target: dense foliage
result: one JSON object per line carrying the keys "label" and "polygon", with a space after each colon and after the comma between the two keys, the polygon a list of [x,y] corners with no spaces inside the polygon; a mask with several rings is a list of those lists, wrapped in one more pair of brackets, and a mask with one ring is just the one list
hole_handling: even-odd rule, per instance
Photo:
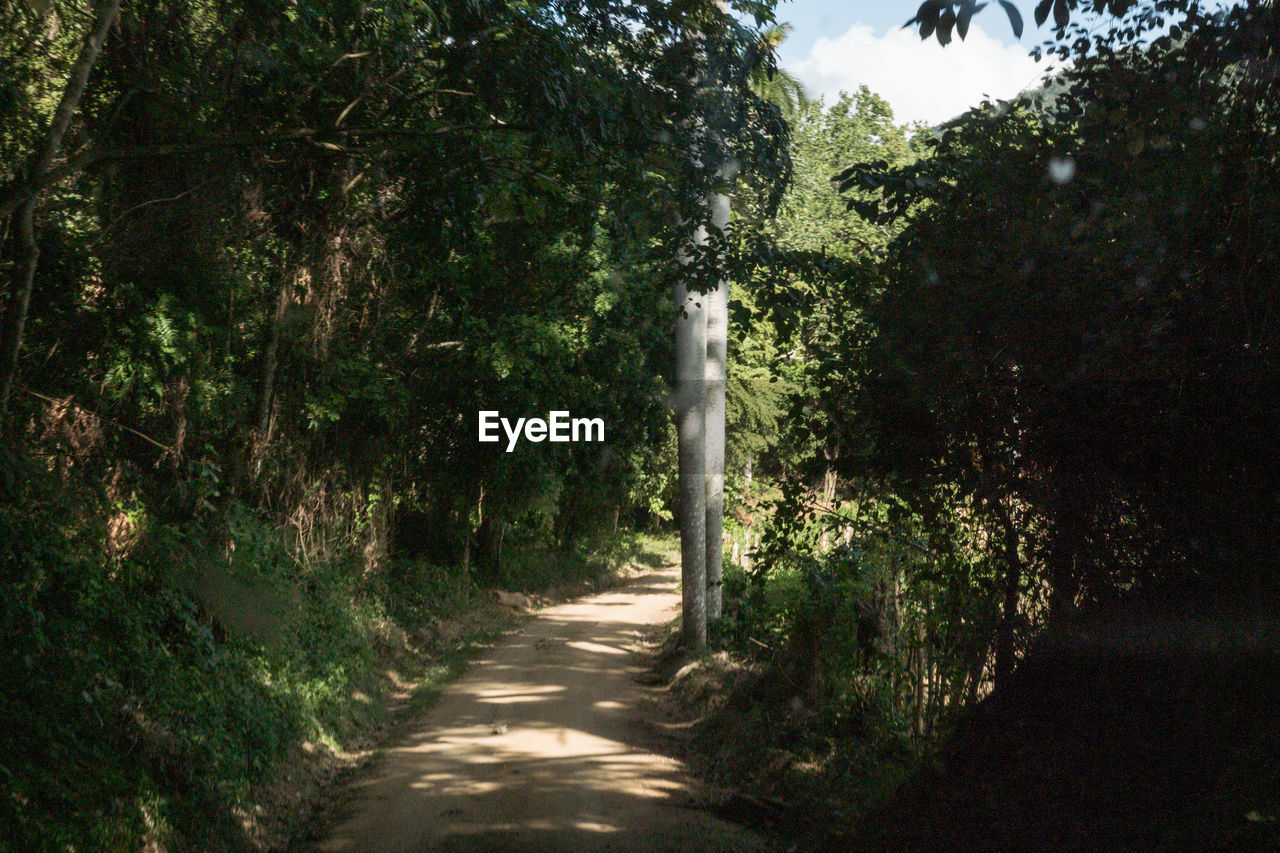
{"label": "dense foliage", "polygon": [[995,518],[1012,517],[1021,540],[1006,560],[1027,561],[1024,589],[1046,580],[1061,606],[1145,584],[1168,588],[1177,578],[1196,577],[1215,590],[1258,595],[1274,586],[1276,456],[1267,439],[1274,427],[1275,335],[1269,307],[1275,299],[1277,200],[1259,178],[1277,164],[1274,132],[1280,103],[1273,73],[1275,7],[1252,4],[1144,46],[1095,51],[1050,88],[1009,106],[974,115],[939,134],[928,162],[907,175],[848,174],[883,188],[888,217],[912,204],[919,208],[890,255],[884,287],[871,295],[866,320],[873,340],[847,390],[856,400],[880,475],[894,475],[923,509],[959,495]]}
{"label": "dense foliage", "polygon": [[[126,849],[144,835],[204,850],[235,842],[250,787],[301,740],[340,747],[378,652],[469,595],[474,581],[524,586],[570,572],[590,536],[670,516],[665,378],[670,361],[670,278],[718,162],[732,152],[767,208],[788,171],[782,114],[749,88],[773,57],[754,26],[771,24],[769,3],[735,3],[735,18],[709,2],[250,2],[6,3],[0,11],[0,213],[5,223],[0,414],[7,444],[0,458],[3,706],[8,732],[0,837],[17,849]],[[605,443],[518,445],[477,443],[477,411],[543,417],[550,408],[606,422]],[[692,273],[709,276],[716,260],[703,251]],[[545,571],[547,550],[558,550],[559,573]]]}
{"label": "dense foliage", "polygon": [[[1189,0],[1044,0],[1033,12],[1070,69],[1010,102],[988,103],[937,128],[899,126],[884,101],[866,89],[814,104],[771,58],[783,35],[768,3],[586,1],[392,0],[380,2],[52,1],[0,7],[0,198],[4,323],[0,333],[0,665],[8,750],[0,761],[0,844],[16,849],[234,848],[252,841],[254,793],[292,752],[338,748],[380,711],[378,665],[438,639],[448,615],[474,605],[479,584],[531,587],[599,564],[602,535],[671,521],[676,459],[670,409],[674,277],[699,290],[733,277],[724,615],[711,637],[758,666],[740,750],[768,737],[859,809],[881,795],[976,702],[1008,693],[1037,642],[1134,606],[1168,608],[1187,621],[1277,594],[1280,256],[1278,14],[1276,3],[1254,0],[1211,14]],[[607,423],[604,444],[478,443],[476,412],[542,416],[551,407]],[[962,39],[984,3],[928,0],[910,21],[924,38]],[[733,225],[695,246],[691,235],[734,161]],[[1144,672],[1155,694],[1167,688],[1153,668],[1129,661],[1098,672]],[[1016,32],[1024,25],[1012,4],[999,4]]]}
{"label": "dense foliage", "polygon": [[[1006,685],[1037,641],[1142,602],[1167,617],[1211,624],[1275,596],[1276,412],[1277,197],[1265,179],[1277,166],[1276,7],[1252,2],[1212,15],[1189,3],[1122,4],[1126,17],[1070,19],[1077,4],[1059,3],[1058,42],[1073,65],[1040,88],[915,133],[909,155],[882,128],[864,127],[841,139],[829,161],[807,147],[803,116],[796,129],[796,177],[768,274],[755,280],[751,303],[770,319],[754,329],[774,334],[778,376],[792,399],[776,465],[764,469],[779,500],[771,513],[745,495],[735,551],[746,573],[731,577],[738,600],[724,627],[727,638],[781,676],[761,686],[764,740],[795,750],[796,707],[819,714],[800,755],[807,762],[852,755],[846,783],[855,788],[879,774],[895,777],[908,757],[948,730],[958,711]],[[954,10],[983,4],[925,3],[916,21],[924,38],[958,26]],[[823,180],[805,179],[811,161],[828,167]]]}

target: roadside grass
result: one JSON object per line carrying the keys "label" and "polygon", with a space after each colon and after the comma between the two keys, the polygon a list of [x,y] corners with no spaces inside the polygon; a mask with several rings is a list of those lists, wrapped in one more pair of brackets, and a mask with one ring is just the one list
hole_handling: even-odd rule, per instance
{"label": "roadside grass", "polygon": [[[95,505],[70,501],[55,478],[35,469],[17,482],[15,500],[0,503],[0,577],[8,594],[0,598],[0,668],[7,676],[0,703],[6,729],[5,754],[0,759],[0,851],[164,849],[209,852],[282,849],[311,823],[313,811],[344,772],[373,751],[399,719],[427,707],[484,644],[491,642],[517,618],[456,568],[393,562],[375,573],[360,572],[357,553],[301,566],[291,558],[277,529],[247,510],[229,517],[230,543],[201,529],[141,520],[138,545],[122,556],[103,553]],[[630,564],[660,559],[661,540],[628,534],[582,546],[565,558],[546,555],[512,567],[513,579],[532,592],[558,582],[598,580]]]}
{"label": "roadside grass", "polygon": [[615,534],[584,539],[563,550],[548,550],[534,547],[514,548],[505,557],[498,581],[500,588],[523,592],[544,592],[634,571],[660,568],[678,560],[678,542],[671,535],[622,531]]}
{"label": "roadside grass", "polygon": [[419,713],[433,707],[447,686],[463,674],[477,653],[500,637],[503,632],[499,627],[489,626],[463,639],[446,652],[438,661],[428,666],[419,679],[409,698],[408,707],[411,712]]}
{"label": "roadside grass", "polygon": [[[383,718],[364,732],[368,746],[358,760],[348,763],[311,794],[309,807],[317,812],[327,806],[346,782],[377,758],[404,728],[436,704],[446,688],[465,673],[475,657],[518,623],[524,614],[497,605],[493,595],[473,584],[428,571],[433,580],[422,587],[420,597],[402,602],[401,618],[414,620],[432,639],[428,648],[417,650],[412,658],[418,665],[409,680],[412,685],[402,702],[382,695]],[[569,598],[621,580],[637,572],[670,564],[678,544],[669,536],[626,532],[595,540],[592,546],[575,549],[565,571],[552,573],[546,567],[554,564],[556,553],[535,554],[527,561],[508,566],[504,582],[515,588],[555,599]],[[320,838],[328,827],[328,821],[318,815],[316,820],[302,815],[288,832],[277,833],[290,850],[303,850]]]}
{"label": "roadside grass", "polygon": [[653,640],[653,681],[666,687],[664,702],[670,719],[678,721],[677,753],[708,787],[706,807],[767,834],[780,849],[812,849],[812,841],[833,825],[849,825],[887,799],[929,756],[910,738],[886,725],[884,714],[847,703],[815,703],[808,689],[795,681],[791,658],[797,651],[787,644],[788,628],[796,610],[804,604],[804,590],[792,573],[778,572],[753,596],[741,569],[725,560],[725,612],[720,624],[711,626],[707,651],[695,655],[680,647],[678,618]]}

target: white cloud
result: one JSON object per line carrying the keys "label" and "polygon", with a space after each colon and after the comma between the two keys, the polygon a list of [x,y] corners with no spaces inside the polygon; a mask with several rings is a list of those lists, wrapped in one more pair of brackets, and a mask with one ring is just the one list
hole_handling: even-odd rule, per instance
{"label": "white cloud", "polygon": [[811,96],[823,95],[828,104],[833,103],[841,90],[855,92],[861,83],[888,101],[898,122],[922,120],[935,124],[946,120],[981,102],[984,96],[1007,99],[1035,83],[1047,69],[1047,65],[1033,61],[1024,46],[1003,44],[983,31],[975,22],[964,41],[957,39],[944,48],[932,38],[923,42],[913,30],[896,28],[877,38],[870,26],[857,24],[836,39],[819,38],[805,59],[787,67],[804,82]]}

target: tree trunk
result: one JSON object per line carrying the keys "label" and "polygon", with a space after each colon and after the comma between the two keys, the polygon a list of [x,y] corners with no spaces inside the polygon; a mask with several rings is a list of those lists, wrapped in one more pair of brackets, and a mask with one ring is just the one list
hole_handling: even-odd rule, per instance
{"label": "tree trunk", "polygon": [[262,380],[259,395],[256,431],[252,445],[251,478],[256,481],[260,475],[263,460],[271,437],[272,409],[279,359],[279,351],[283,324],[293,285],[293,274],[286,269],[281,281],[271,322],[268,342],[264,357]]}
{"label": "tree trunk", "polygon": [[501,579],[502,549],[506,525],[504,521],[492,515],[488,515],[484,518],[476,532],[475,567],[481,580],[495,585]]}
{"label": "tree trunk", "polygon": [[999,499],[994,500],[1004,539],[1005,572],[1001,619],[997,629],[995,669],[996,689],[1004,687],[1014,668],[1014,630],[1017,616],[1023,572],[1021,560],[1018,553],[1019,537],[1010,514]]}
{"label": "tree trunk", "polygon": [[1051,583],[1048,620],[1051,629],[1056,630],[1068,623],[1074,612],[1078,586],[1077,555],[1080,551],[1080,539],[1077,533],[1067,534],[1064,530],[1079,531],[1083,526],[1078,512],[1067,511],[1065,522],[1059,525],[1049,556],[1049,572]]}
{"label": "tree trunk", "polygon": [[924,735],[925,707],[925,652],[922,644],[917,643],[916,647],[912,656],[915,660],[915,668],[913,690],[913,732],[917,741],[922,740]]}
{"label": "tree trunk", "polygon": [[3,360],[0,375],[0,423],[7,419],[8,405],[16,375],[24,328],[29,306],[39,254],[39,250],[34,231],[34,201],[27,201],[18,211],[18,232],[17,237],[21,261],[21,272],[10,292],[9,302],[5,316],[3,346],[0,356]]}
{"label": "tree trunk", "polygon": [[[682,580],[682,640],[688,648],[699,650],[706,646],[706,454],[705,437],[706,396],[706,323],[705,296],[689,291],[685,281],[677,281],[673,296],[678,314],[676,318],[676,377],[675,410],[677,420]],[[707,231],[700,226],[694,237],[695,244],[705,244]]]}
{"label": "tree trunk", "polygon": [[[16,209],[21,260],[21,272],[14,281],[9,293],[4,328],[3,342],[0,346],[0,421],[5,420],[14,383],[39,255],[34,229],[34,217],[39,193],[34,193]],[[94,25],[86,38],[56,109],[42,148],[37,153],[30,172],[30,180],[35,183],[51,168],[67,132],[110,26],[117,16],[120,0],[102,0],[96,5]]]}
{"label": "tree trunk", "polygon": [[[838,483],[838,475],[833,465],[836,453],[828,446],[823,451],[824,458],[828,461],[824,474],[821,497],[827,511],[834,511],[836,507],[835,499]],[[825,524],[820,535],[819,552],[824,554],[830,552],[830,527]]]}
{"label": "tree trunk", "polygon": [[[838,485],[838,475],[835,469],[829,465],[824,472],[822,492],[823,501],[830,507],[834,509],[834,505],[835,497]],[[828,459],[831,459],[830,450],[824,452]]]}

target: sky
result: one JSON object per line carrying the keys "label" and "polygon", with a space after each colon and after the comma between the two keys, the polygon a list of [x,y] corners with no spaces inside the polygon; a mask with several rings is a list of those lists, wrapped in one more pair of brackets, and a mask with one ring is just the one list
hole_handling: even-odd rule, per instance
{"label": "sky", "polygon": [[811,97],[823,96],[830,105],[841,90],[854,91],[863,83],[890,103],[898,122],[921,120],[933,123],[944,121],[979,103],[986,96],[1006,99],[1035,84],[1048,67],[1048,61],[1037,63],[1027,55],[1030,49],[1050,36],[1048,29],[1037,29],[1032,16],[1035,0],[1013,0],[1023,15],[1024,29],[1021,40],[1015,39],[1004,11],[993,1],[974,18],[966,40],[956,39],[944,49],[933,37],[923,43],[912,30],[902,30],[902,24],[913,16],[920,0],[781,0],[775,13],[779,21],[790,23],[794,28],[779,51],[780,64],[803,80]]}

